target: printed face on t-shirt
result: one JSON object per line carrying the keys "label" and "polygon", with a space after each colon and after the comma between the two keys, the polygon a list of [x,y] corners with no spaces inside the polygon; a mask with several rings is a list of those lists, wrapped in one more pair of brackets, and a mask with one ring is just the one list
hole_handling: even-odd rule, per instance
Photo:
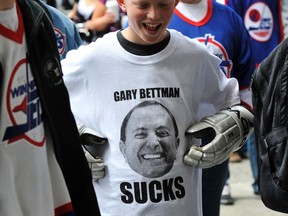
{"label": "printed face on t-shirt", "polygon": [[123,122],[124,128],[122,128],[122,133],[125,133],[125,136],[121,136],[120,146],[121,152],[132,169],[139,174],[145,177],[153,178],[162,176],[169,172],[173,166],[177,151],[177,148],[179,144],[178,131],[176,123],[171,113],[159,103],[154,101],[147,101],[139,105],[138,105],[131,110]]}

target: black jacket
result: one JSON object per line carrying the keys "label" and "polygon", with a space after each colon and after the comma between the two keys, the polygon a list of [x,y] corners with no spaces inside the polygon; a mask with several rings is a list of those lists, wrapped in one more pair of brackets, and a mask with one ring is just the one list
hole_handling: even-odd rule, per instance
{"label": "black jacket", "polygon": [[272,51],[266,59],[264,59],[254,73],[251,87],[253,95],[252,99],[254,111],[254,117],[255,135],[258,157],[258,181],[261,198],[266,207],[271,209],[285,213],[288,213],[288,128],[288,37]]}
{"label": "black jacket", "polygon": [[100,215],[96,197],[92,183],[92,175],[82,149],[74,117],[71,111],[68,93],[62,78],[62,73],[57,46],[55,35],[52,24],[44,10],[34,0],[17,0],[21,10],[24,21],[25,30],[29,53],[28,54],[28,60],[31,66],[33,75],[37,86],[38,92],[41,102],[44,118],[45,125],[48,125],[53,140],[56,157],[62,170],[71,198],[74,209],[77,216],[95,216]]}

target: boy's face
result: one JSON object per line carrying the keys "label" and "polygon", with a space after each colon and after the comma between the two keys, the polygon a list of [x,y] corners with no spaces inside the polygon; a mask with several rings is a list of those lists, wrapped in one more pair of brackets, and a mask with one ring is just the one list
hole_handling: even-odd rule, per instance
{"label": "boy's face", "polygon": [[153,44],[157,43],[163,40],[167,35],[166,29],[168,25],[173,14],[174,9],[177,4],[180,0],[117,0],[122,10],[127,13],[129,25],[123,32],[124,37],[128,40],[135,43],[140,44],[146,45]]}

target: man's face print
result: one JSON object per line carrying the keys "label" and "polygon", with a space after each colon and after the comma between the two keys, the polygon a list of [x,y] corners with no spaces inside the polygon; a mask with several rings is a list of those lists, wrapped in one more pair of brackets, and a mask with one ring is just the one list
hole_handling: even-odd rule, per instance
{"label": "man's face print", "polygon": [[131,115],[126,127],[126,138],[125,142],[120,141],[120,148],[130,167],[139,174],[145,177],[153,178],[163,176],[171,170],[176,156],[177,148],[179,144],[179,140],[176,134],[176,130],[171,117],[167,111],[163,107],[157,104],[136,108]]}

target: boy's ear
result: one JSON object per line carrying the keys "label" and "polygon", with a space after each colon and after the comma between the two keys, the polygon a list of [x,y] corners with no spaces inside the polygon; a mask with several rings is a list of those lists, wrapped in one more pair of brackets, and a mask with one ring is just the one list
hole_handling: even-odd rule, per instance
{"label": "boy's ear", "polygon": [[125,2],[125,0],[117,0],[118,4],[123,12],[127,12]]}

